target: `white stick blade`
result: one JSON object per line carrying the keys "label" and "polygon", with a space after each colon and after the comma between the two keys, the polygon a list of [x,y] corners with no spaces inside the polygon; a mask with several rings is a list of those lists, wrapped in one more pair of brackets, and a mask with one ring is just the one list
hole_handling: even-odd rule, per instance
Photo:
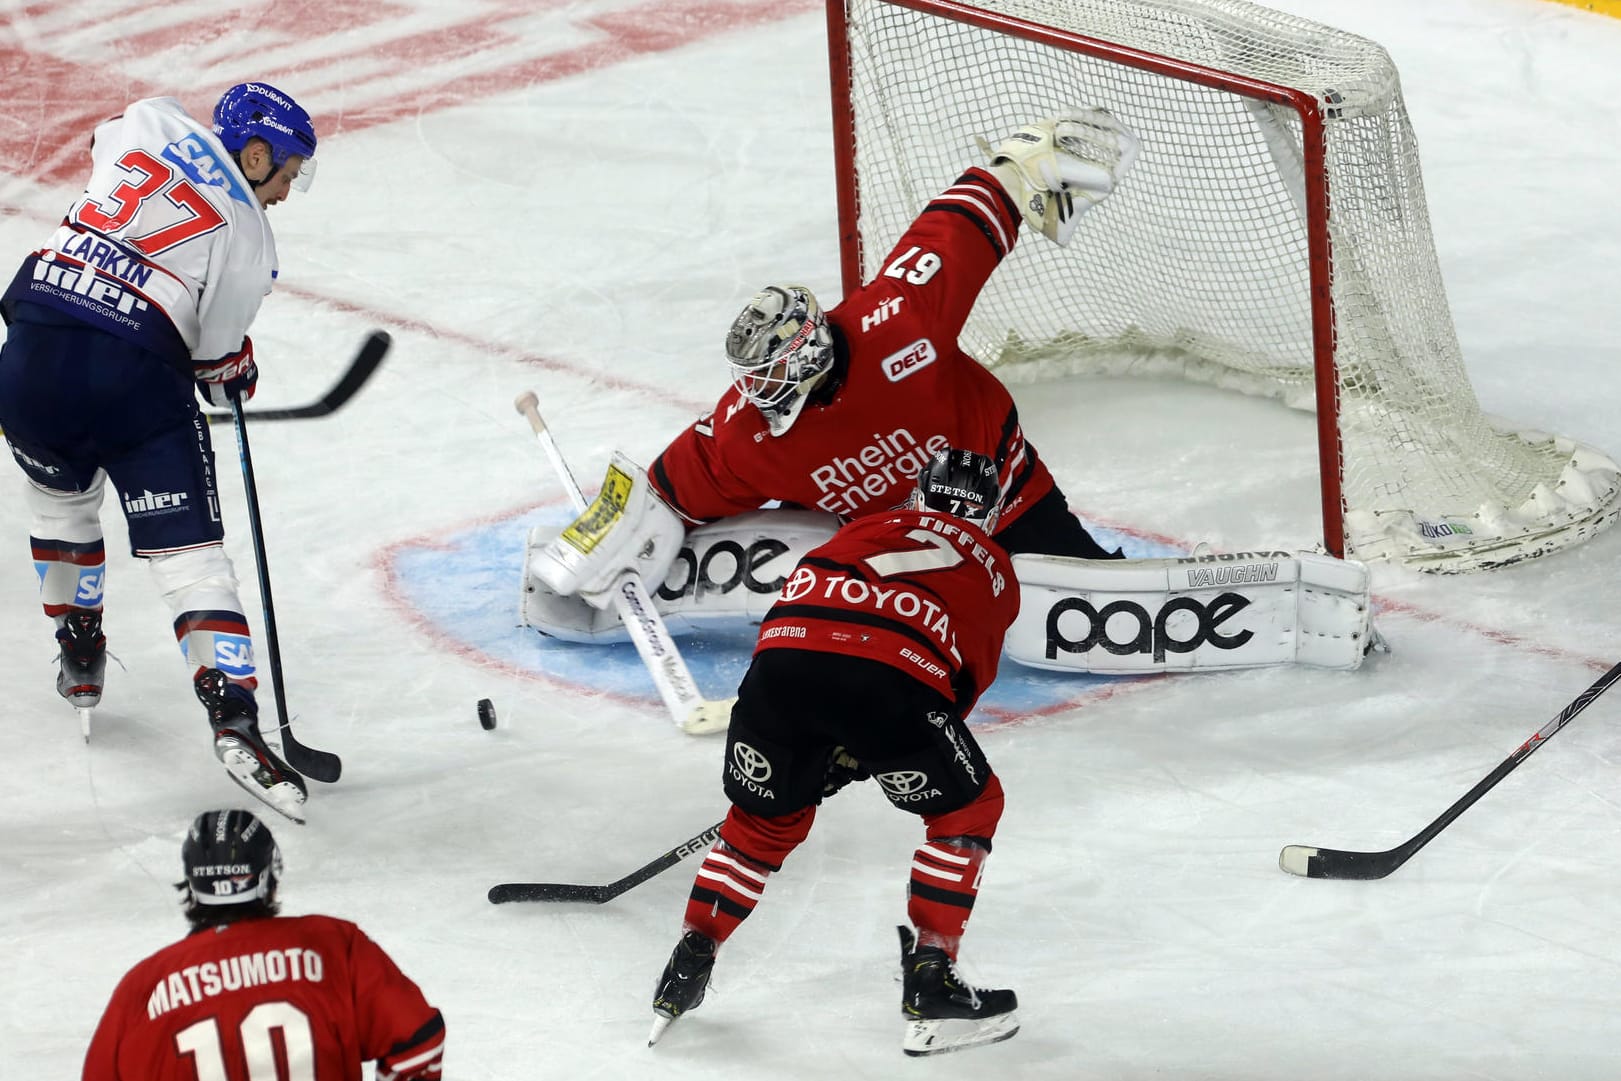
{"label": "white stick blade", "polygon": [[736,701],[736,697],[720,701],[705,701],[693,708],[681,726],[684,732],[693,735],[707,735],[726,731],[729,726],[732,708]]}
{"label": "white stick blade", "polygon": [[1284,872],[1303,877],[1309,877],[1310,860],[1319,853],[1319,849],[1315,847],[1295,845],[1289,845],[1280,850],[1279,865]]}

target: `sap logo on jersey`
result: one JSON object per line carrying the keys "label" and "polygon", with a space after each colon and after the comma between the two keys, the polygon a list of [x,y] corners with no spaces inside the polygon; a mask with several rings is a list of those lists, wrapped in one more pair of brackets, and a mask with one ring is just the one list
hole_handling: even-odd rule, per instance
{"label": "sap logo on jersey", "polygon": [[890,382],[897,382],[931,364],[938,356],[937,350],[929,339],[920,339],[901,350],[884,359],[882,365],[884,373]]}
{"label": "sap logo on jersey", "polygon": [[[1223,635],[1221,625],[1250,605],[1249,598],[1229,592],[1218,595],[1206,605],[1191,597],[1174,598],[1152,614],[1140,604],[1120,599],[1097,609],[1085,599],[1070,596],[1053,604],[1046,617],[1046,658],[1054,660],[1059,652],[1086,653],[1096,645],[1116,656],[1151,653],[1155,662],[1164,662],[1167,653],[1190,653],[1207,643],[1220,650],[1236,650],[1255,637],[1250,629]],[[1126,621],[1130,637],[1116,638],[1111,633],[1110,623],[1117,615]],[[1084,633],[1075,633],[1075,627],[1066,625],[1063,617],[1073,612],[1084,619]],[[1192,634],[1179,638],[1172,635],[1171,626],[1183,628],[1192,623]],[[1177,620],[1178,613],[1185,613],[1192,618]]]}

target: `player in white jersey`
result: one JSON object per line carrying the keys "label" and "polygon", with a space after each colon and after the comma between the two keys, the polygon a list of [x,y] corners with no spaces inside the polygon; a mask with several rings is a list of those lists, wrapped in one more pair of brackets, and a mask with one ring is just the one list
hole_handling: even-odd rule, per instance
{"label": "player in white jersey", "polygon": [[174,631],[209,717],[217,755],[238,782],[280,810],[296,809],[305,797],[304,781],[269,749],[258,731],[252,642],[233,567],[225,552],[209,429],[193,390],[219,407],[251,397],[257,377],[249,329],[277,274],[276,248],[265,210],[310,183],[317,137],[306,110],[273,86],[249,82],[229,88],[215,106],[212,127],[195,120],[172,97],[139,100],[94,131],[91,178],[52,237],[26,257],[0,302],[8,333],[0,355],[0,422],[13,455],[27,477],[33,554],[45,613],[54,620],[60,649],[59,694],[85,712],[100,703],[107,648],[101,628],[106,553],[98,509],[110,477],[126,517],[132,554],[146,560],[174,614]]}

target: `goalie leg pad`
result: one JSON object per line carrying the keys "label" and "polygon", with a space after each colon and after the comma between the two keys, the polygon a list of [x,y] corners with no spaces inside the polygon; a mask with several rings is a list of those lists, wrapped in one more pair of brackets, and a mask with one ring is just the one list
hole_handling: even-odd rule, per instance
{"label": "goalie leg pad", "polygon": [[[707,628],[739,628],[760,624],[800,557],[833,536],[837,523],[833,516],[813,511],[776,509],[752,512],[697,527],[688,532],[661,581],[645,580],[670,633],[678,636]],[[578,596],[558,594],[538,573],[539,556],[559,537],[556,526],[537,526],[531,532],[526,552],[520,622],[553,637],[575,642],[615,642],[628,638],[615,609],[598,610]]]}
{"label": "goalie leg pad", "polygon": [[1006,639],[1006,654],[1016,662],[1040,669],[1121,674],[1261,667],[1298,663],[1348,671],[1359,667],[1370,639],[1369,573],[1363,564],[1310,553],[1253,552],[1169,559],[1101,561],[1023,554],[1012,557],[1021,592],[1021,610]]}

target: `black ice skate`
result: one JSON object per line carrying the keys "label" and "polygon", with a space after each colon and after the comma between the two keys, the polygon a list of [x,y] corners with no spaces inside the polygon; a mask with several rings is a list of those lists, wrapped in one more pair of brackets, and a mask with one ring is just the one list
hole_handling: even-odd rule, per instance
{"label": "black ice skate", "polygon": [[105,638],[101,630],[101,613],[95,610],[76,608],[69,611],[56,633],[59,651],[58,693],[78,710],[83,737],[88,742],[91,713],[101,700],[107,658]]}
{"label": "black ice skate", "polygon": [[652,1002],[655,1018],[648,1042],[651,1047],[673,1021],[699,1005],[703,1000],[713,968],[718,943],[697,932],[690,930],[685,932],[673,952],[662,974]]}
{"label": "black ice skate", "polygon": [[194,681],[197,696],[207,709],[214,734],[216,756],[239,786],[290,819],[302,823],[307,787],[303,778],[271,750],[259,733],[256,705],[250,693],[234,684],[218,669],[208,668],[199,672]]}
{"label": "black ice skate", "polygon": [[939,947],[919,947],[911,930],[904,926],[898,928],[901,938],[903,990],[902,1011],[908,1022],[902,1050],[909,1056],[933,1055],[1006,1040],[1018,1031],[1016,994],[1010,989],[974,989],[959,976],[950,957]]}

